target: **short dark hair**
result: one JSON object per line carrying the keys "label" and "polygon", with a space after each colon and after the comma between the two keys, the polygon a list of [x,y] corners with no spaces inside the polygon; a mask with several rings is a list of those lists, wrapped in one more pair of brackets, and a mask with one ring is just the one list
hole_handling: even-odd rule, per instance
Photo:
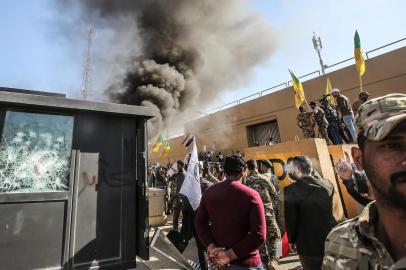
{"label": "short dark hair", "polygon": [[299,110],[301,112],[305,111],[305,109],[302,105],[301,107],[300,105]]}
{"label": "short dark hair", "polygon": [[309,174],[312,172],[312,163],[309,157],[308,157],[304,155],[300,155],[292,158],[291,161],[292,162],[295,164],[302,173]]}
{"label": "short dark hair", "polygon": [[251,170],[255,170],[257,167],[257,162],[255,160],[251,159],[246,162],[247,166],[248,169]]}
{"label": "short dark hair", "polygon": [[183,160],[178,160],[177,163],[178,164],[182,166],[186,165],[185,164]]}
{"label": "short dark hair", "polygon": [[316,102],[312,101],[309,103],[309,106],[317,106]]}
{"label": "short dark hair", "polygon": [[246,167],[246,163],[244,159],[241,156],[237,155],[233,155],[226,157],[224,163],[224,170],[226,174],[227,175],[232,176],[236,176],[240,174]]}

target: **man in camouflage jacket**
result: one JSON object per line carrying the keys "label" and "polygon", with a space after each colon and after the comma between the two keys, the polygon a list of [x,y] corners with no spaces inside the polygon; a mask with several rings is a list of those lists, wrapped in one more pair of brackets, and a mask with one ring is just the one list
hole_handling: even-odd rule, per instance
{"label": "man in camouflage jacket", "polygon": [[311,109],[312,109],[314,113],[313,115],[316,123],[317,123],[319,130],[320,136],[326,140],[327,144],[330,144],[330,139],[329,141],[327,129],[329,125],[329,123],[326,118],[325,115],[324,110],[317,106],[317,105],[313,100],[309,105]]}
{"label": "man in camouflage jacket", "polygon": [[259,173],[257,164],[255,160],[248,160],[247,165],[249,172],[245,182],[246,185],[254,189],[259,193],[264,205],[266,225],[267,227],[267,235],[265,243],[260,247],[260,254],[262,262],[266,270],[278,269],[278,260],[276,254],[276,244],[280,239],[280,231],[278,226],[276,222],[275,214],[272,201],[272,194],[277,194],[274,186],[267,177]]}
{"label": "man in camouflage jacket", "polygon": [[277,224],[278,224],[280,230],[282,233],[282,226],[281,217],[280,206],[281,202],[280,197],[280,192],[279,179],[272,173],[272,169],[273,165],[269,160],[262,160],[258,161],[258,166],[259,172],[270,180],[274,187],[275,192],[271,192],[270,194],[273,205],[274,210]]}
{"label": "man in camouflage jacket", "polygon": [[358,111],[358,116],[356,122],[359,131],[358,142],[359,148],[352,148],[352,155],[358,170],[364,170],[370,184],[370,189],[376,200],[367,205],[359,216],[343,223],[337,227],[328,235],[325,245],[325,255],[322,270],[339,269],[356,269],[360,270],[373,269],[406,269],[406,235],[405,231],[406,219],[406,94],[391,94],[373,99],[362,104]]}
{"label": "man in camouflage jacket", "polygon": [[299,106],[299,113],[297,117],[297,125],[301,128],[303,132],[304,138],[315,138],[315,133],[314,128],[316,123],[315,122],[312,116],[312,112],[306,112],[305,108],[301,106],[300,108]]}

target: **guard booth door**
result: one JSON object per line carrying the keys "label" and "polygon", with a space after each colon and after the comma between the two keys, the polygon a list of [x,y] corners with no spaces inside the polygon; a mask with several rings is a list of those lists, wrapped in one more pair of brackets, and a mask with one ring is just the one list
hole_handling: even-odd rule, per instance
{"label": "guard booth door", "polygon": [[81,112],[77,116],[75,127],[76,131],[73,148],[78,149],[75,172],[75,185],[73,194],[72,223],[69,257],[69,268],[76,269],[87,269],[91,267],[105,267],[116,269],[134,268],[136,255],[148,259],[148,203],[146,191],[145,140],[145,123],[133,118],[123,119],[115,116],[99,115]]}
{"label": "guard booth door", "polygon": [[0,269],[87,269],[91,266],[122,269],[135,267],[135,255],[148,259],[148,203],[146,187],[146,123],[145,119],[125,118],[112,115],[83,112],[72,114],[60,114],[52,112],[28,112],[18,109],[1,109],[0,175]]}

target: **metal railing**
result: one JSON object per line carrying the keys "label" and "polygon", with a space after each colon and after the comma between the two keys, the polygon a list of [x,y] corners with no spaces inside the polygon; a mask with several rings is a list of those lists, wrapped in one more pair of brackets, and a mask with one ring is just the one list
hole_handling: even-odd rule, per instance
{"label": "metal railing", "polygon": [[[226,104],[206,111],[206,114],[211,114],[240,104],[246,102],[250,101],[256,98],[262,97],[264,95],[270,94],[276,90],[280,90],[288,87],[292,84],[290,79],[289,81],[279,84],[258,92],[242,98]],[[406,38],[403,38],[384,45],[369,51],[368,50],[365,54],[367,60],[371,57],[369,55],[374,52],[379,51],[386,48],[399,43],[406,40]],[[331,65],[326,66],[324,70],[329,70],[329,72],[333,71],[336,67],[346,63],[355,59],[352,57],[347,59],[346,59]],[[322,75],[321,70],[317,70],[312,72],[298,77],[300,79],[312,77],[308,79],[312,79]],[[350,66],[349,64],[345,66]],[[317,75],[313,77],[312,75]],[[279,88],[282,87],[284,88]]]}

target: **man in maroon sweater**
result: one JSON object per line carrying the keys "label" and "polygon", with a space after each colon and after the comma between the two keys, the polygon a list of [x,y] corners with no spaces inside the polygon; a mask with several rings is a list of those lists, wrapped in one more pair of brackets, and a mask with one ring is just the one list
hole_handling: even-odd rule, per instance
{"label": "man in maroon sweater", "polygon": [[265,240],[266,236],[266,227],[263,203],[258,193],[254,190],[244,185],[242,181],[246,174],[246,164],[242,157],[234,155],[226,158],[224,165],[227,180],[214,185],[207,190],[203,196],[201,201],[195,222],[198,235],[203,244],[207,247],[210,262],[214,268],[241,269],[263,270],[258,249]]}

